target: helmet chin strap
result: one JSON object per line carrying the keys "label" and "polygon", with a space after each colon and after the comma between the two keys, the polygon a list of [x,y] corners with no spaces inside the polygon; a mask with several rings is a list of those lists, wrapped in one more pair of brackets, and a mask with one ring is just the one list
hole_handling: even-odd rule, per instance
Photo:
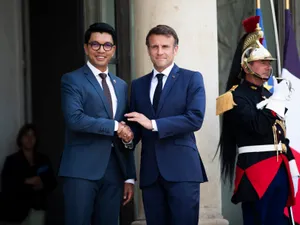
{"label": "helmet chin strap", "polygon": [[249,66],[247,62],[246,64],[246,68],[250,73],[252,75],[255,77],[256,77],[266,82],[267,81],[268,81],[272,73],[273,69],[271,69],[271,71],[268,77],[269,78],[264,78],[260,75],[252,70]]}

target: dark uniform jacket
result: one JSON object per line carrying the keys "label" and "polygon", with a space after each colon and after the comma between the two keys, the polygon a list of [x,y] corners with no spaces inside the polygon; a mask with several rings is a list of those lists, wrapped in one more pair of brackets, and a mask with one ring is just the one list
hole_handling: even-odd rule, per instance
{"label": "dark uniform jacket", "polygon": [[[274,139],[273,126],[276,121],[282,122],[273,111],[265,108],[257,110],[256,105],[263,100],[270,97],[271,93],[265,88],[256,86],[245,80],[232,92],[234,101],[237,105],[232,110],[225,112],[227,118],[231,125],[231,131],[238,148],[240,147],[258,145],[274,145]],[[280,125],[276,123],[276,136],[279,142],[284,143],[287,148],[287,153],[275,151],[247,153],[239,154],[237,161],[234,193],[231,201],[234,203],[249,201],[256,201],[262,197],[281,166],[285,166],[289,175],[290,189],[290,195],[288,204],[293,204],[294,201],[292,180],[290,174],[288,161],[294,159],[291,151],[289,147],[289,141],[285,136],[285,130]]]}

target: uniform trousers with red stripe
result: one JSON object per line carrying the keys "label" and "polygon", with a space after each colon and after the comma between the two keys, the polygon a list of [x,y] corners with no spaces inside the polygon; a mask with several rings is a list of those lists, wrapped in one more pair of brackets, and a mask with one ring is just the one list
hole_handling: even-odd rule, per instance
{"label": "uniform trousers with red stripe", "polygon": [[265,193],[261,199],[257,201],[253,202],[242,202],[243,222],[244,225],[287,225],[287,221],[284,215],[284,209],[286,205],[288,197],[289,191],[289,184],[287,171],[283,162],[276,175]]}

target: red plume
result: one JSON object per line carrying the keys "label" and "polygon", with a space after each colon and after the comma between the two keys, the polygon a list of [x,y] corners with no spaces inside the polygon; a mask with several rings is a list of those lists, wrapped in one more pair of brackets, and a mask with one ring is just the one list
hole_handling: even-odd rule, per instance
{"label": "red plume", "polygon": [[246,32],[249,33],[254,32],[256,28],[257,23],[259,23],[260,17],[258,16],[254,16],[250,17],[244,20],[242,23]]}

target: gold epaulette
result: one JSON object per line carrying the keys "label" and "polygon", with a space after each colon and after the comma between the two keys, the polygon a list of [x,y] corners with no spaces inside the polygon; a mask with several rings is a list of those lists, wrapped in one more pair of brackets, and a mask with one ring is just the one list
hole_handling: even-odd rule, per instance
{"label": "gold epaulette", "polygon": [[223,94],[219,96],[216,100],[216,115],[220,115],[227,111],[231,110],[236,104],[233,99],[232,91],[234,91],[238,86],[239,85],[234,85],[230,90]]}

